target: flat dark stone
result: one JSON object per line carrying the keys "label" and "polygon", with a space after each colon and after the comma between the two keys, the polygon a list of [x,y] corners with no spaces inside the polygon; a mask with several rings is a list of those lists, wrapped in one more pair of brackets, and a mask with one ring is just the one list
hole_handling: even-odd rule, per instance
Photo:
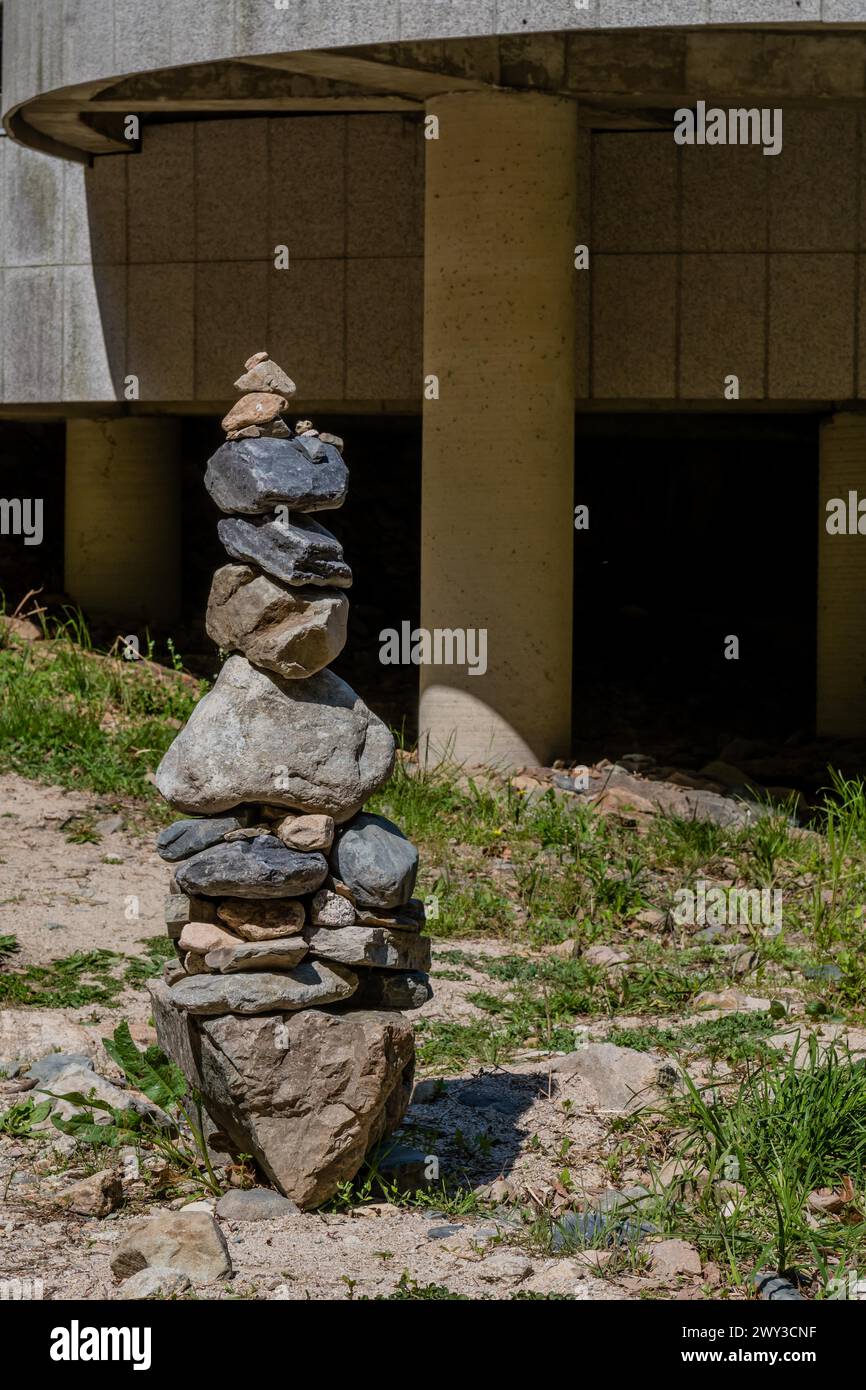
{"label": "flat dark stone", "polygon": [[276,506],[285,505],[300,513],[337,508],[345,501],[348,485],[348,471],[337,449],[313,437],[310,442],[317,447],[307,447],[300,440],[263,437],[226,442],[209,460],[204,485],[219,508],[228,513],[259,514],[273,511]]}
{"label": "flat dark stone", "polygon": [[246,825],[246,819],[235,817],[213,819],[191,819],[178,821],[161,831],[156,840],[157,851],[165,861],[175,862],[189,857],[221,842],[227,834]]}
{"label": "flat dark stone", "polygon": [[241,840],[215,845],[184,861],[176,872],[177,882],[184,892],[210,897],[257,897],[262,898],[295,897],[314,891],[320,886],[327,874],[327,863],[320,853],[304,853],[288,849],[275,836],[263,835],[251,840]]}
{"label": "flat dark stone", "polygon": [[293,586],[308,585],[348,588],[352,582],[351,570],[344,560],[342,546],[332,534],[313,520],[298,515],[288,523],[272,516],[261,520],[248,520],[235,516],[218,523],[219,540],[234,559],[255,565],[273,578]]}

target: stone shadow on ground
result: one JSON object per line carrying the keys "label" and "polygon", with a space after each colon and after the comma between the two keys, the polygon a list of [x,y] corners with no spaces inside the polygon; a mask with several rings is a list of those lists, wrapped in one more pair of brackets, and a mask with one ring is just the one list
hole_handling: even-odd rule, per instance
{"label": "stone shadow on ground", "polygon": [[427,1183],[434,1189],[444,1182],[445,1188],[472,1188],[510,1174],[537,1128],[534,1123],[524,1124],[537,1102],[553,1094],[549,1072],[540,1071],[513,1073],[502,1071],[482,1072],[473,1077],[421,1081],[406,1116],[390,1144],[408,1144],[439,1160],[439,1180]]}

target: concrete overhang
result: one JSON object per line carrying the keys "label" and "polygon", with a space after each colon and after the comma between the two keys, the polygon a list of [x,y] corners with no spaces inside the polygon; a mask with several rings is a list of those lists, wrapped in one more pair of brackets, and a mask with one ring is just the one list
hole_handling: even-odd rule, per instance
{"label": "concrete overhang", "polygon": [[4,118],[7,133],[18,142],[68,160],[88,161],[96,154],[131,153],[138,145],[125,134],[127,116],[136,115],[141,123],[231,116],[381,111],[423,112],[426,101],[442,93],[491,87],[548,92],[575,98],[583,123],[598,128],[652,128],[670,124],[674,110],[702,98],[715,104],[862,105],[866,99],[866,26],[842,28],[801,24],[794,27],[639,29],[588,29],[305,49],[283,53],[247,54],[90,79],[37,93],[11,107]]}

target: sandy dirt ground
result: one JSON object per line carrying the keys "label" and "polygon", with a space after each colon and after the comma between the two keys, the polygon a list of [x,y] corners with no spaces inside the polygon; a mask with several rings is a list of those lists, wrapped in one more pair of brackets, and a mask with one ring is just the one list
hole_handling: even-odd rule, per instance
{"label": "sandy dirt ground", "polygon": [[[374,1203],[339,1211],[290,1215],[266,1222],[221,1222],[235,1271],[232,1278],[195,1291],[204,1298],[335,1299],[387,1296],[406,1280],[438,1285],[473,1298],[510,1298],[517,1294],[566,1294],[577,1299],[706,1296],[707,1272],[658,1276],[650,1258],[617,1273],[615,1263],[600,1273],[595,1253],[551,1258],[516,1214],[528,1195],[549,1192],[562,1166],[563,1141],[579,1193],[592,1201],[609,1187],[603,1160],[613,1145],[609,1123],[577,1081],[560,1088],[551,1077],[550,1058],[528,1053],[506,1068],[487,1069],[481,1095],[467,1086],[483,1069],[445,1076],[412,1105],[405,1126],[407,1140],[442,1158],[442,1168],[472,1189],[503,1177],[509,1186],[481,1211],[450,1217],[429,1208]],[[139,822],[134,807],[119,813],[93,796],[42,787],[8,774],[0,778],[0,935],[15,933],[21,949],[6,965],[15,969],[99,948],[140,955],[142,941],[162,934],[167,871],[152,848],[153,829]],[[64,1135],[53,1153],[48,1140],[0,1136],[0,1279],[42,1279],[45,1299],[112,1299],[119,1295],[109,1264],[112,1248],[132,1222],[169,1203],[140,1179],[124,1180],[124,1201],[104,1219],[72,1216],[56,1204],[57,1194],[90,1171]],[[101,1074],[119,1079],[99,1040],[126,1016],[139,1042],[154,1039],[145,989],[126,989],[116,1008],[0,1011],[0,1043],[10,1027],[33,1034],[33,1056],[70,1045],[62,1029],[78,1025]],[[465,996],[482,983],[489,992],[497,983],[461,967],[465,979],[436,979],[435,958],[456,947],[474,955],[511,949],[495,942],[445,942],[434,951],[435,998],[419,1015],[463,1021],[480,1014]],[[20,1097],[8,1080],[0,1082],[0,1111]],[[617,1185],[647,1181],[646,1173],[625,1172]],[[83,824],[100,839],[71,838]]]}

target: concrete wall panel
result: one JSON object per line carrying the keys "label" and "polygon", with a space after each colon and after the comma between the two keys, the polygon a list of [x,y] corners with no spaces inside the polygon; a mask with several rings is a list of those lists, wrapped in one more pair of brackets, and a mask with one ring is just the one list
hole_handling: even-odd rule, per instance
{"label": "concrete wall panel", "polygon": [[350,257],[380,257],[419,256],[423,254],[423,166],[425,141],[422,127],[416,119],[385,116],[365,116],[348,122],[346,155],[347,209],[346,250]]}
{"label": "concrete wall panel", "polygon": [[[294,120],[276,119],[268,121],[269,175],[268,247],[271,255],[276,245],[288,245],[291,259],[335,258],[344,255],[346,244],[347,125],[351,124],[343,116],[317,116]],[[405,191],[403,182],[398,178],[396,182],[399,191]],[[367,172],[367,165],[362,161],[361,172]]]}
{"label": "concrete wall panel", "polygon": [[592,189],[593,247],[600,252],[643,252],[674,251],[679,247],[678,151],[670,132],[599,134],[592,141]]}
{"label": "concrete wall panel", "polygon": [[196,255],[195,225],[196,217],[194,154],[196,129],[194,124],[156,127],[146,130],[146,155],[120,160],[96,160],[95,168],[119,162],[127,168],[129,183],[129,258],[132,263],[159,263],[194,260]]}
{"label": "concrete wall panel", "polygon": [[3,347],[5,400],[14,403],[62,400],[63,324],[62,269],[53,267],[7,269],[4,278],[4,328]]}
{"label": "concrete wall panel", "polygon": [[422,347],[423,263],[418,257],[392,260],[358,260],[349,262],[346,305],[347,400],[396,398],[419,400],[422,390],[421,351]]}
{"label": "concrete wall panel", "polygon": [[859,123],[857,112],[836,109],[827,111],[805,110],[787,110],[783,122],[783,148],[778,156],[769,157],[770,250],[795,251],[855,250],[858,239],[858,185]]}
{"label": "concrete wall panel", "polygon": [[592,259],[592,395],[597,398],[673,398],[676,392],[677,257],[661,255],[599,255]]}
{"label": "concrete wall panel", "polygon": [[64,165],[51,157],[33,152],[6,139],[3,198],[6,208],[6,264],[11,267],[55,265],[63,262],[63,207]]}
{"label": "concrete wall panel", "polygon": [[176,263],[132,264],[129,268],[128,338],[125,359],[125,372],[139,377],[140,397],[143,401],[183,401],[195,398],[195,267],[192,262]]}
{"label": "concrete wall panel", "polygon": [[768,396],[783,399],[847,399],[854,395],[855,256],[840,254],[772,255],[770,267],[770,324]]}
{"label": "concrete wall panel", "polygon": [[195,178],[196,236],[196,258],[201,261],[261,259],[272,253],[268,233],[268,184],[269,178],[267,124],[266,120],[230,120],[198,123],[196,127]]}
{"label": "concrete wall panel", "polygon": [[738,377],[740,400],[760,398],[765,394],[766,257],[759,255],[687,255],[682,256],[679,397],[686,399],[714,400],[725,405],[725,378],[733,374]]}
{"label": "concrete wall panel", "polygon": [[127,266],[66,266],[63,276],[63,319],[64,333],[62,397],[65,401],[112,401],[123,391],[123,367],[126,346]]}
{"label": "concrete wall panel", "polygon": [[288,272],[269,269],[267,333],[260,346],[272,352],[298,386],[298,399],[322,398],[342,399],[345,388],[345,260],[295,261]]}
{"label": "concrete wall panel", "polygon": [[124,264],[127,259],[127,181],[131,165],[123,158],[97,159],[90,169],[69,163],[64,165],[65,177],[64,194],[65,264]]}
{"label": "concrete wall panel", "polygon": [[195,395],[200,398],[214,400],[232,400],[237,396],[232,384],[242,371],[244,362],[251,352],[272,347],[267,341],[268,315],[268,275],[275,273],[264,263],[242,263],[234,261],[200,264],[196,265],[195,302]]}
{"label": "concrete wall panel", "polygon": [[680,153],[682,188],[682,246],[685,251],[702,252],[762,252],[767,246],[769,157],[764,157],[761,149],[750,146],[721,146],[715,147],[683,146]]}

